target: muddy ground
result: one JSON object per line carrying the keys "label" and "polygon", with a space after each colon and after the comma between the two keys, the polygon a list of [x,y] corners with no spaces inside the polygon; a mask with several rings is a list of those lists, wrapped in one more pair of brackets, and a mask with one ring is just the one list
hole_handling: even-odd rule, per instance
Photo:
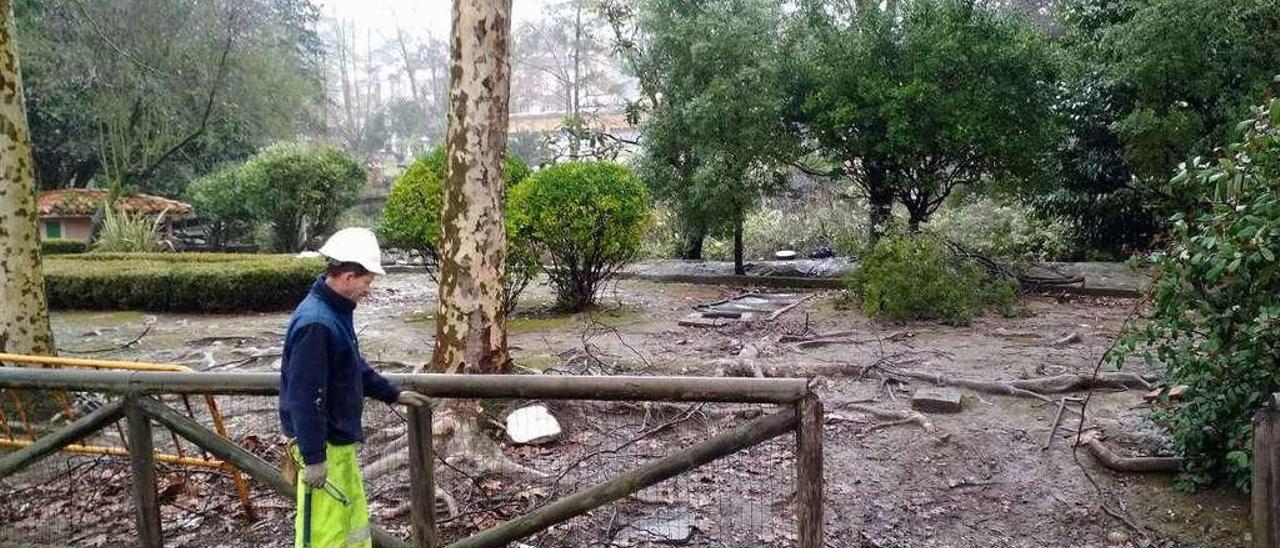
{"label": "muddy ground", "polygon": [[[873,373],[858,379],[846,373],[884,358],[903,368],[968,378],[1006,380],[1091,371],[1134,305],[1127,300],[1025,298],[1018,318],[984,317],[967,327],[879,323],[832,307],[832,293],[818,293],[776,321],[703,329],[676,325],[696,304],[733,296],[744,289],[625,281],[609,289],[596,313],[567,316],[550,314],[548,288],[533,287],[509,329],[517,372],[528,374],[716,375],[747,345],[757,345],[762,370],[803,375],[817,371],[842,374],[820,377],[816,384],[828,412],[825,441],[828,547],[1079,547],[1134,546],[1241,548],[1248,546],[1248,500],[1227,487],[1189,495],[1172,489],[1170,475],[1119,475],[1100,469],[1085,452],[1073,456],[1071,441],[1078,421],[1067,419],[1047,450],[1043,450],[1057,407],[1036,400],[964,391],[963,412],[930,415],[931,433],[911,423],[885,427],[875,418],[846,407],[852,403],[907,410],[911,393],[927,383],[885,383]],[[441,529],[450,539],[503,520],[543,501],[725,430],[767,410],[749,406],[662,406],[553,403],[549,406],[564,424],[564,437],[545,446],[505,446],[510,459],[548,473],[548,478],[474,478],[443,468],[442,481],[458,499],[457,515]],[[793,462],[789,439],[784,437],[534,538],[528,546],[649,546],[655,538],[673,536],[692,546],[793,546]],[[62,353],[110,349],[148,331],[136,344],[93,357],[181,363],[203,371],[277,370],[280,338],[288,314],[218,315],[156,315],[132,312],[57,312],[52,319]],[[75,469],[50,465],[44,487],[11,485],[0,527],[0,545],[118,545],[126,533],[101,531],[110,520],[82,519],[58,532],[50,517],[111,508],[127,513],[127,478],[109,463]],[[243,519],[224,479],[166,473],[161,484],[169,487],[166,533],[179,546],[261,546],[289,544],[290,505],[256,490],[257,521]],[[385,371],[408,371],[430,359],[434,294],[425,275],[394,274],[381,281],[371,301],[358,309],[357,322],[365,355]],[[1166,450],[1157,430],[1146,420],[1141,391],[1094,393],[1088,419],[1120,452],[1156,453]],[[270,399],[221,400],[235,438],[266,457],[278,440]],[[404,531],[402,466],[369,482],[374,519]],[[366,422],[370,441],[362,456],[367,466],[394,452],[394,441],[404,422],[376,405]],[[782,335],[853,330],[855,342],[804,350],[777,341]],[[19,496],[73,499],[40,511],[18,503]],[[499,424],[512,402],[486,402],[486,407]],[[1140,528],[1136,531],[1101,511],[1103,502]],[[90,490],[64,490],[57,481],[89,481]],[[111,495],[66,495],[94,491],[93,486],[110,486]],[[1079,342],[1052,344],[1075,332]],[[1126,367],[1132,372],[1151,373],[1135,362]]]}

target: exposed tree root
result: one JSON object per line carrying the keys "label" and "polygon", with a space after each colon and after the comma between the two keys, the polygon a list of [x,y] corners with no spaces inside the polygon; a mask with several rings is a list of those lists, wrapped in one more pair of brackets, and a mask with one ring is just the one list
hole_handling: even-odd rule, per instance
{"label": "exposed tree root", "polygon": [[[846,409],[871,415],[881,420],[887,421],[872,426],[871,430],[904,424],[917,424],[926,432],[930,433],[934,432],[934,425],[921,413],[910,410],[887,410],[856,403],[848,403],[840,406],[841,409]],[[837,413],[828,413],[826,419],[831,420],[851,420]]]}
{"label": "exposed tree root", "polygon": [[478,403],[470,401],[452,401],[442,406],[432,426],[432,434],[436,450],[446,463],[473,476],[496,475],[546,477],[545,473],[514,462],[505,455],[498,444],[486,435],[481,425],[483,415]]}
{"label": "exposed tree root", "polygon": [[[438,484],[436,484],[434,489],[435,499],[435,510],[437,521],[445,520],[459,514],[459,507],[455,498]],[[410,502],[407,501],[389,510],[384,518],[391,519],[395,519],[407,515],[411,512],[412,506]]]}
{"label": "exposed tree root", "polygon": [[[478,477],[492,475],[545,477],[544,473],[517,463],[508,458],[497,443],[486,435],[482,426],[484,418],[478,403],[458,400],[440,406],[432,427],[432,439],[437,456],[451,467],[469,476]],[[406,436],[402,435],[389,442],[386,452],[365,469],[365,475],[370,481],[402,468],[408,457],[408,441]]]}
{"label": "exposed tree root", "polygon": [[1098,439],[1094,438],[1085,439],[1083,444],[1094,458],[1104,467],[1112,471],[1134,473],[1143,473],[1154,472],[1172,473],[1180,471],[1180,459],[1173,457],[1123,457],[1114,452]]}

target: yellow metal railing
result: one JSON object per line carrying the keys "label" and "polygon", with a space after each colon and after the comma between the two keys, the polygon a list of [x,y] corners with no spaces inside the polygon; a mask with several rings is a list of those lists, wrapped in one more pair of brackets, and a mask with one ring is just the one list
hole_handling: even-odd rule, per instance
{"label": "yellow metal railing", "polygon": [[[0,363],[7,363],[50,368],[71,368],[105,370],[161,372],[191,372],[190,367],[174,364],[100,360],[0,353]],[[37,437],[21,396],[17,391],[1,389],[6,398],[0,398],[0,448],[22,448],[31,445]],[[217,459],[189,456],[177,435],[172,433],[175,454],[155,453],[155,460],[174,465],[219,470],[228,474],[234,483],[242,506],[247,516],[253,517],[252,503],[247,482],[239,470],[230,464]],[[63,448],[65,452],[77,454],[127,457],[129,453],[126,447],[72,444]],[[216,433],[223,438],[229,439],[225,423],[213,396],[206,393],[204,399]],[[28,439],[23,439],[20,433],[15,434],[4,409],[6,399],[12,403]],[[77,414],[64,391],[55,391],[53,395],[69,420],[74,420]],[[189,418],[196,420],[194,409],[185,394],[181,398]],[[120,440],[126,439],[122,432]]]}

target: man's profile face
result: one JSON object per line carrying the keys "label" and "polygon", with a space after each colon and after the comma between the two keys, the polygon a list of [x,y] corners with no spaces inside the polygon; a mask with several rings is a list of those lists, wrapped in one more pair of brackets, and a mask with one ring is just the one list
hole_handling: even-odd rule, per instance
{"label": "man's profile face", "polygon": [[371,287],[377,275],[372,273],[368,273],[361,275],[351,272],[344,272],[335,278],[331,278],[334,291],[356,303],[359,303],[367,297],[371,292]]}

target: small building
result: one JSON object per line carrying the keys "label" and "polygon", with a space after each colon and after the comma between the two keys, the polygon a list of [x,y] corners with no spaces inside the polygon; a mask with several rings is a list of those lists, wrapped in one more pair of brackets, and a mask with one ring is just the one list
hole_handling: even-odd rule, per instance
{"label": "small building", "polygon": [[[87,240],[91,238],[93,217],[108,196],[108,191],[101,189],[58,189],[39,193],[37,200],[40,236],[45,239]],[[164,214],[162,233],[170,234],[173,221],[190,215],[192,210],[190,205],[180,201],[144,194],[119,197],[115,203],[117,211],[154,216]]]}

